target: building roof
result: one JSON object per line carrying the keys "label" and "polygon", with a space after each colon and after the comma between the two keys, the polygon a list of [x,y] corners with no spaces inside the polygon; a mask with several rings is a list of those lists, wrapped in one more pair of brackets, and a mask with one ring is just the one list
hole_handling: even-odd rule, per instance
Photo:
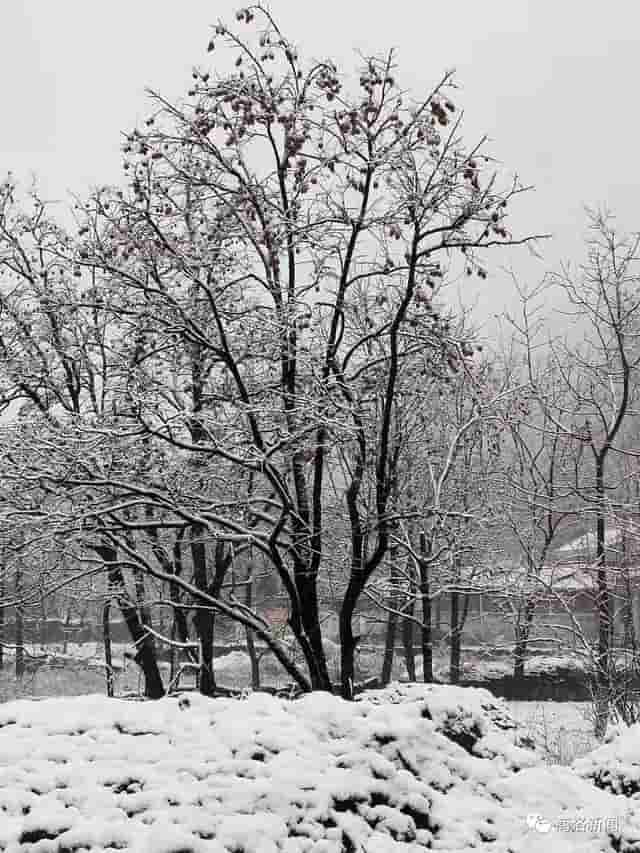
{"label": "building roof", "polygon": [[[570,557],[577,554],[586,554],[596,555],[596,533],[592,530],[580,534],[572,539],[568,542],[555,550],[555,554],[561,557]],[[625,532],[618,527],[608,527],[605,532],[605,546],[608,551],[620,552],[622,555],[625,536]]]}

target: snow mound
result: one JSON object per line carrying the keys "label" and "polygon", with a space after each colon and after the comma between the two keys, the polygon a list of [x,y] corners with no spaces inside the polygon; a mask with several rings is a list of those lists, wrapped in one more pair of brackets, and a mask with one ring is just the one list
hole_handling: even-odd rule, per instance
{"label": "snow mound", "polygon": [[0,704],[0,850],[4,853],[112,853],[115,849],[154,853],[414,853],[430,849],[448,851],[487,850],[497,853],[632,850],[619,844],[620,833],[598,826],[571,832],[562,829],[559,819],[598,816],[624,821],[629,802],[599,789],[565,768],[546,768],[536,753],[521,746],[518,731],[503,705],[486,691],[443,686],[397,685],[361,696],[354,704],[320,692],[292,701],[254,693],[243,699],[207,699],[196,694],[152,702],[129,702],[96,696]]}
{"label": "snow mound", "polygon": [[628,803],[630,812],[621,833],[620,850],[640,850],[640,772],[640,723],[629,727],[623,726],[613,728],[607,736],[605,743],[587,755],[574,761],[573,769],[576,774],[594,785],[596,789],[615,795],[617,800],[622,800]]}
{"label": "snow mound", "polygon": [[627,797],[635,797],[640,794],[640,723],[632,726],[615,728],[610,731],[604,744],[597,748],[587,755],[576,760],[573,764],[573,768],[581,777],[590,780],[597,788]]}

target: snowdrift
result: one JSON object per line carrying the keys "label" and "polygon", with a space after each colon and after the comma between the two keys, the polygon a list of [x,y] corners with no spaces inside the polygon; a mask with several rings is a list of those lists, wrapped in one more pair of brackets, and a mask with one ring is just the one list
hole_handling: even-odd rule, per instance
{"label": "snowdrift", "polygon": [[604,744],[583,757],[575,761],[573,766],[579,775],[591,781],[600,789],[633,798],[640,793],[640,725],[629,726],[611,730]]}
{"label": "snowdrift", "polygon": [[630,800],[600,789],[568,768],[548,768],[520,736],[504,705],[485,691],[443,686],[395,685],[386,690],[370,692],[353,704],[319,693],[292,702],[257,693],[242,700],[208,700],[195,694],[153,702],[129,702],[96,696],[13,702],[0,706],[0,850],[6,853],[70,853],[124,850],[167,853],[389,853],[432,850],[457,851],[591,851],[634,850]]}

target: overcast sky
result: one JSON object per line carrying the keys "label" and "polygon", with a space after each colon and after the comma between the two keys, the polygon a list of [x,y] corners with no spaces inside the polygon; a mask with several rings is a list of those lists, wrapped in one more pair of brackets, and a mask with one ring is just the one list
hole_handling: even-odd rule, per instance
{"label": "overcast sky", "polygon": [[[455,67],[462,90],[458,99],[466,114],[466,138],[471,145],[484,132],[492,139],[491,152],[536,190],[513,207],[512,227],[519,232],[552,232],[555,238],[544,246],[544,263],[533,262],[525,250],[508,258],[494,257],[494,263],[511,262],[519,276],[533,281],[562,258],[579,259],[585,222],[583,205],[606,204],[615,212],[621,229],[640,229],[640,159],[638,105],[635,91],[640,77],[640,7],[632,0],[489,0],[485,2],[365,2],[361,0],[275,0],[270,4],[282,27],[307,56],[332,56],[344,67],[355,65],[354,51],[376,52],[398,48],[399,80],[417,94],[427,91],[446,69]],[[0,171],[12,170],[20,179],[34,172],[48,197],[63,198],[68,191],[82,192],[90,185],[120,180],[120,135],[146,116],[144,87],[150,86],[173,98],[182,95],[189,86],[191,68],[214,60],[205,53],[211,26],[220,18],[231,23],[238,5],[227,2],[135,0],[3,0],[1,16],[2,131],[0,135]],[[483,285],[479,313],[488,316],[514,304],[507,276],[496,271]]]}

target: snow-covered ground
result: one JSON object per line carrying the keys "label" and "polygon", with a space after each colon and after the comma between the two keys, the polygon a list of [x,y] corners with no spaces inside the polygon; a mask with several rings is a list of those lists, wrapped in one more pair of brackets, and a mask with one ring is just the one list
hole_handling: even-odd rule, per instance
{"label": "snow-covered ground", "polygon": [[[63,644],[50,644],[44,648],[37,645],[24,646],[28,661],[44,662],[48,658],[54,658],[57,663],[65,661],[71,664],[83,663],[96,671],[104,668],[104,650],[101,642],[80,644],[69,643],[63,652]],[[492,656],[482,649],[467,649],[462,669],[463,679],[474,681],[511,676],[513,672],[513,661],[510,655]],[[251,666],[247,652],[235,650],[214,658],[214,666],[218,680],[227,687],[245,688],[251,682]],[[527,675],[549,675],[560,670],[583,671],[589,665],[584,656],[568,653],[563,655],[541,654],[532,655],[527,664]],[[367,647],[357,652],[356,661],[359,678],[364,679],[379,675],[382,665],[382,652],[380,648]],[[271,654],[261,654],[260,667],[263,683],[273,687],[282,687],[290,678]],[[133,665],[125,659],[125,652],[133,653],[131,644],[114,644],[112,650],[113,665],[116,670],[116,678]],[[449,651],[438,648],[434,656],[434,674],[437,681],[447,682],[449,674]],[[339,645],[326,638],[324,645],[330,672],[337,680],[339,668]],[[402,654],[396,653],[392,670],[393,677],[399,680],[407,679],[407,670]],[[422,663],[418,654],[416,660],[416,679],[422,680]],[[13,657],[13,649],[9,646],[4,652],[8,659]],[[624,664],[624,655],[617,663]]]}
{"label": "snow-covered ground", "polygon": [[636,831],[633,800],[599,789],[587,772],[545,765],[542,755],[524,746],[503,702],[495,701],[488,692],[447,686],[396,685],[349,703],[325,694],[313,694],[293,702],[255,693],[242,700],[208,700],[194,693],[150,703],[110,700],[100,696],[11,702],[0,705],[0,849],[5,853],[111,852],[117,849],[161,853],[411,853],[429,849],[453,851],[575,851],[632,850]]}

